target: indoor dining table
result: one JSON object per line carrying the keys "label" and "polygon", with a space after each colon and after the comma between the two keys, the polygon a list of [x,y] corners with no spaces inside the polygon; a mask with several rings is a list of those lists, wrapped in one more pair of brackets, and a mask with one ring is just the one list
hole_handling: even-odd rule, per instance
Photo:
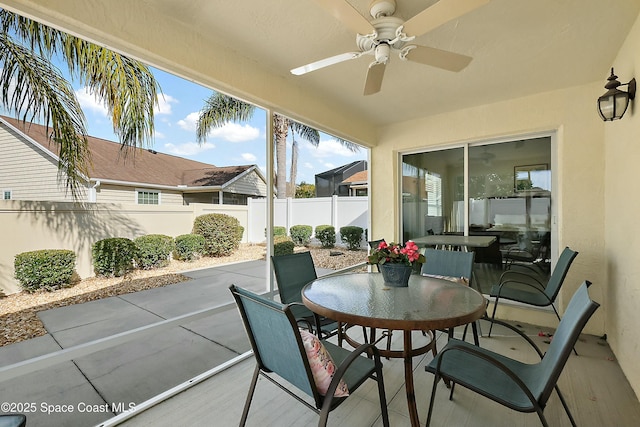
{"label": "indoor dining table", "polygon": [[434,348],[435,340],[424,346],[414,348],[412,342],[412,331],[431,331],[450,328],[470,323],[481,318],[485,312],[485,299],[479,292],[467,286],[452,281],[418,275],[410,276],[408,287],[396,287],[388,286],[380,273],[350,273],[319,278],[308,284],[302,291],[302,298],[305,305],[316,313],[344,324],[403,331],[403,351],[389,351],[380,348],[381,355],[388,357],[399,357],[404,359],[405,386],[411,426],[419,426],[419,422],[414,391],[412,358]]}

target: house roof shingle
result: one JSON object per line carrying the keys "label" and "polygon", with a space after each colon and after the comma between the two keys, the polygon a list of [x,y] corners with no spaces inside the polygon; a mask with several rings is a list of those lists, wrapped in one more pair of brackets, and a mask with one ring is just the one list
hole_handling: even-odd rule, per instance
{"label": "house roof shingle", "polygon": [[[220,167],[171,155],[160,153],[150,149],[123,149],[121,144],[99,138],[88,136],[88,144],[91,155],[91,163],[89,167],[89,178],[93,180],[111,180],[126,183],[135,183],[168,186],[177,186],[198,187],[221,186],[254,166],[252,165]],[[59,156],[59,147],[49,137],[51,129],[38,124],[24,123],[20,120],[0,115],[0,118],[26,135],[45,149]]]}

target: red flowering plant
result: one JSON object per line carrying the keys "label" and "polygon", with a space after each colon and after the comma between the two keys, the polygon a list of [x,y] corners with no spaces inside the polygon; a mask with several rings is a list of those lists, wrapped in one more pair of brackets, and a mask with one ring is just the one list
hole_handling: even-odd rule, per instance
{"label": "red flowering plant", "polygon": [[377,248],[374,248],[368,258],[368,264],[372,265],[377,264],[393,263],[398,264],[404,264],[408,266],[412,266],[416,263],[425,263],[425,256],[419,252],[419,248],[413,241],[409,240],[404,245],[382,241]]}

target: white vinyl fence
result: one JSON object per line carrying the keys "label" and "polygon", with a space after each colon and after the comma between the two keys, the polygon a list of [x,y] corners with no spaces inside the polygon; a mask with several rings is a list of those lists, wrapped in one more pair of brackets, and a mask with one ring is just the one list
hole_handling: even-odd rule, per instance
{"label": "white vinyl fence", "polygon": [[[333,196],[322,198],[296,199],[276,199],[274,206],[274,226],[283,226],[288,230],[295,225],[310,225],[314,231],[317,225],[333,225],[336,231],[336,244],[341,245],[339,229],[344,226],[359,226],[365,230],[369,229],[368,197],[343,197]],[[249,242],[256,243],[265,241],[266,219],[266,199],[251,199],[248,206],[249,224],[245,234]]]}

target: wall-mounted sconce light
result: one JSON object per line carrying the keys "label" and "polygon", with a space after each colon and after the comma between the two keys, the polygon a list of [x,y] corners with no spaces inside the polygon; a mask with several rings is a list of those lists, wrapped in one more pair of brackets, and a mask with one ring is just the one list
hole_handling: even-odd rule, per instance
{"label": "wall-mounted sconce light", "polygon": [[[618,77],[614,74],[614,70],[612,67],[611,73],[605,86],[607,92],[598,98],[598,112],[601,118],[605,121],[610,121],[622,118],[627,109],[630,100],[633,100],[635,96],[636,86],[635,78],[625,84],[621,84],[617,79]],[[628,90],[627,92],[619,90],[618,87],[628,85]]]}

